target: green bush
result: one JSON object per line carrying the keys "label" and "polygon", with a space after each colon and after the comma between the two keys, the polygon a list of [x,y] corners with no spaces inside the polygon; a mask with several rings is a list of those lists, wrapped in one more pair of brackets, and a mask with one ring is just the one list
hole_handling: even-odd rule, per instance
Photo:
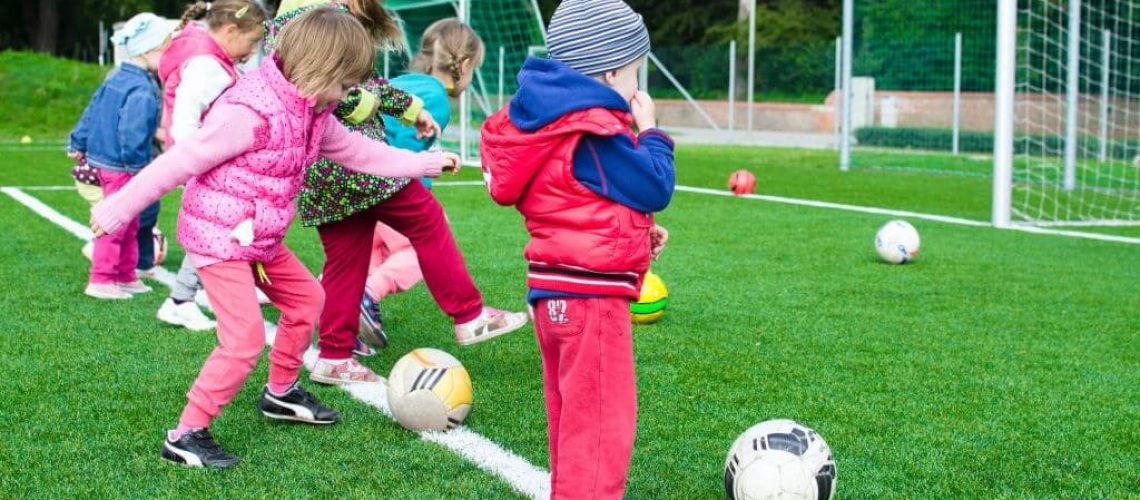
{"label": "green bush", "polygon": [[[948,129],[863,127],[855,130],[855,137],[858,145],[885,148],[947,151],[952,149],[953,131]],[[1062,136],[1020,136],[1015,139],[1015,154],[1053,154],[1064,149],[1064,141]],[[960,131],[960,152],[991,153],[993,148],[993,134],[989,132]],[[1140,139],[1111,141],[1108,154],[1111,159],[1130,161],[1140,155]],[[1081,138],[1078,154],[1083,157],[1091,157],[1099,154],[1099,139],[1092,137]]]}

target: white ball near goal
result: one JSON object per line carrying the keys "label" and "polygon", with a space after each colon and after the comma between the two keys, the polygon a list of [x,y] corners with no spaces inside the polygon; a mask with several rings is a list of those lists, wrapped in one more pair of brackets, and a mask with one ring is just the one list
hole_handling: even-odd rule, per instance
{"label": "white ball near goal", "polygon": [[901,220],[892,220],[878,230],[875,240],[875,247],[880,257],[886,262],[893,264],[904,264],[916,258],[920,248],[920,239],[917,230],[908,222]]}
{"label": "white ball near goal", "polygon": [[470,411],[473,400],[472,384],[467,371],[459,361],[448,353],[437,349],[421,348],[412,351],[398,360],[388,378],[388,403],[395,419],[405,428],[417,431],[442,431],[454,428],[462,424]]}
{"label": "white ball near goal", "polygon": [[822,437],[810,428],[792,420],[779,419],[762,422],[745,431],[734,443],[727,456],[724,468],[724,483],[727,496],[734,500],[829,500],[834,496],[837,477],[837,470],[829,447]]}

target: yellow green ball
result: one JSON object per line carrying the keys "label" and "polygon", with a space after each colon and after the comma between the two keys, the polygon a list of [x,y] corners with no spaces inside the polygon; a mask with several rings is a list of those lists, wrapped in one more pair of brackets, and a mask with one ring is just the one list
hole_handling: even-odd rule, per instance
{"label": "yellow green ball", "polygon": [[631,313],[633,324],[650,324],[656,322],[664,315],[668,302],[668,292],[666,286],[659,276],[650,271],[646,273],[641,289],[639,300],[631,304]]}

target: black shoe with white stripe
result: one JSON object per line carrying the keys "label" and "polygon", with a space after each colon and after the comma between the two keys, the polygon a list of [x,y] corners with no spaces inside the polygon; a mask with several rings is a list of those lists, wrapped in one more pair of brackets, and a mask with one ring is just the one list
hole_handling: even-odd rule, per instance
{"label": "black shoe with white stripe", "polygon": [[222,469],[232,467],[239,464],[241,459],[222,450],[213,439],[208,429],[196,429],[182,435],[178,440],[172,441],[168,437],[164,439],[164,444],[161,454],[162,458],[178,464],[190,467],[201,467]]}
{"label": "black shoe with white stripe", "polygon": [[257,405],[264,416],[274,419],[293,421],[315,424],[331,424],[339,421],[340,415],[338,411],[321,404],[316,397],[309,393],[298,383],[282,396],[273,395],[266,386],[263,391]]}

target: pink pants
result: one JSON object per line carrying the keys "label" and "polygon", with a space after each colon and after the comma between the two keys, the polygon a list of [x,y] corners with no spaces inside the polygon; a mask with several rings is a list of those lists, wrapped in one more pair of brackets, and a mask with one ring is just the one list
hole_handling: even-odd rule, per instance
{"label": "pink pants", "polygon": [[544,388],[547,410],[552,499],[621,499],[624,494],[637,426],[637,401],[629,300],[621,298],[566,298],[538,300],[534,309],[536,334],[542,355]]}
{"label": "pink pants", "polygon": [[[92,263],[89,282],[94,284],[125,283],[136,281],[137,277],[135,270],[138,262],[138,250],[137,235],[139,228],[139,222],[136,217],[118,233],[95,239]],[[109,196],[123,188],[132,177],[130,174],[99,168],[97,171],[104,197]]]}
{"label": "pink pants", "polygon": [[410,240],[385,224],[377,223],[373,241],[373,245],[366,286],[366,291],[377,301],[390,294],[407,291],[421,281],[423,277],[415,251]]}
{"label": "pink pants", "polygon": [[310,345],[313,330],[324,301],[324,292],[320,284],[284,244],[272,261],[262,263],[269,280],[265,283],[258,279],[254,262],[226,261],[199,268],[200,278],[217,316],[218,345],[208,358],[188,394],[188,403],[183,412],[180,423],[190,428],[206,427],[238,393],[259,359],[265,344],[265,327],[255,288],[260,288],[281,312],[276,337],[269,356],[269,382],[275,384],[289,385],[297,380],[304,353]]}

